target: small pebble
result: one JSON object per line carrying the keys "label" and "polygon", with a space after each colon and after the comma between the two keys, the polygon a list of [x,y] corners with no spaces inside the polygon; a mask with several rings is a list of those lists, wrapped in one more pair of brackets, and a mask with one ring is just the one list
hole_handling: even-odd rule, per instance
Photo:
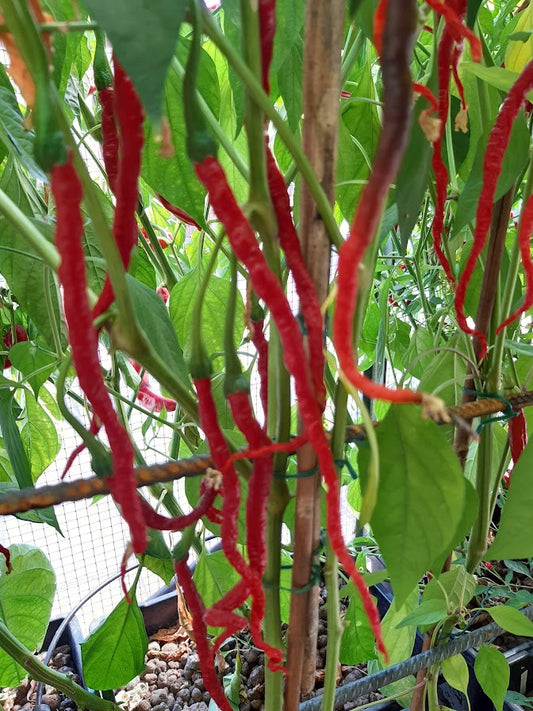
{"label": "small pebble", "polygon": [[196,687],[192,687],[190,695],[190,699],[194,702],[199,702],[203,700],[203,694],[201,690]]}
{"label": "small pebble", "polygon": [[179,649],[178,645],[174,643],[167,642],[162,646],[161,651],[164,655],[168,657],[177,656]]}
{"label": "small pebble", "polygon": [[206,703],[202,701],[203,702],[194,703],[189,706],[189,711],[208,711],[208,707]]}

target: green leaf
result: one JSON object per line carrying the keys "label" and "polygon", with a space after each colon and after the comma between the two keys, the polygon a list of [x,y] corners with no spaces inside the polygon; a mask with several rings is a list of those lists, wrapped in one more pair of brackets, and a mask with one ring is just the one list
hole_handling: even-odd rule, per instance
{"label": "green leaf", "polygon": [[143,555],[138,557],[142,560],[143,565],[162,579],[166,585],[170,584],[174,573],[173,558],[161,532],[153,529],[149,529],[148,534],[148,546],[146,551]]}
{"label": "green leaf", "polygon": [[[432,421],[422,419],[419,408],[408,405],[392,406],[376,432],[380,453],[380,478],[376,505],[371,521],[371,526],[384,557],[396,596],[400,605],[422,576],[439,556],[448,551],[463,512],[465,497],[464,479],[457,459],[445,436]],[[364,492],[367,475],[368,452],[361,448],[359,456],[359,471]]]}
{"label": "green leaf", "polygon": [[504,605],[499,605],[492,607],[487,607],[486,610],[497,624],[503,629],[512,634],[522,636],[533,636],[533,622],[515,608]]}
{"label": "green leaf", "polygon": [[362,605],[360,595],[352,588],[344,620],[346,626],[342,635],[340,654],[339,660],[341,664],[349,665],[353,665],[373,659],[377,657],[375,649],[375,639]]}
{"label": "green leaf", "polygon": [[[486,66],[473,62],[463,62],[461,65],[461,70],[470,73],[496,88],[503,91],[508,92],[517,79],[519,75],[512,71],[496,66]],[[533,101],[533,90],[526,95],[529,101]]]}
{"label": "green leaf", "polygon": [[[443,399],[449,407],[460,401],[466,372],[466,362],[457,352],[444,351],[433,356],[433,360],[423,372],[420,383],[420,389],[426,392],[431,392]],[[451,348],[455,348],[460,352],[464,352],[463,348],[462,337],[450,339],[447,345]]]}
{"label": "green leaf", "polygon": [[365,183],[369,176],[371,162],[374,158],[380,132],[380,125],[376,106],[362,99],[375,98],[375,93],[371,70],[370,62],[365,62],[359,81],[353,95],[342,111],[339,129],[339,142],[336,198],[342,214],[347,220],[351,221],[357,203]]}
{"label": "green leaf", "polygon": [[38,478],[55,459],[60,450],[61,442],[57,431],[57,427],[43,408],[30,392],[24,391],[24,404],[22,426],[20,433],[26,453],[30,462],[32,481],[36,482]]}
{"label": "green leaf", "polygon": [[404,618],[397,626],[399,628],[412,625],[419,626],[426,626],[444,620],[448,614],[445,601],[441,599],[430,599],[422,602],[419,607]]}
{"label": "green leaf", "polygon": [[427,108],[427,100],[421,97],[416,102],[409,140],[396,181],[396,199],[398,206],[398,222],[400,233],[402,254],[404,254],[413,229],[418,217],[421,205],[425,195],[433,151],[431,144],[421,129],[418,118],[422,110]]}
{"label": "green leaf", "polygon": [[500,651],[494,647],[483,644],[475,658],[474,669],[476,677],[485,694],[492,700],[497,711],[502,711],[505,697],[509,681],[510,674],[508,662]]}
{"label": "green leaf", "polygon": [[[39,549],[23,544],[10,546],[12,571],[7,575],[3,556],[0,557],[0,618],[19,641],[31,650],[39,649],[47,629],[55,591],[55,576],[49,561]],[[26,675],[26,671],[13,660],[4,650],[0,649],[0,687],[16,687]]]}
{"label": "green leaf", "polygon": [[37,346],[28,340],[27,342],[16,343],[11,349],[9,355],[10,360],[13,366],[22,373],[30,385],[37,398],[41,387],[55,369],[57,361],[55,357]]}
{"label": "green leaf", "polygon": [[[508,145],[506,149],[494,199],[498,200],[511,186],[527,165],[527,153],[529,145],[529,131],[523,113],[517,117],[513,124]],[[453,229],[453,236],[458,235],[460,231],[474,219],[483,183],[483,169],[490,127],[487,127],[478,144],[477,150],[473,165],[459,198]],[[490,208],[493,206],[484,206]]]}
{"label": "green leaf", "polygon": [[533,439],[530,439],[514,468],[510,486],[506,494],[506,500],[502,510],[500,523],[494,543],[489,549],[484,558],[486,560],[517,559],[533,557],[533,541],[530,536],[523,535],[525,530],[529,530],[533,523],[533,489],[531,476],[533,469]]}
{"label": "green leaf", "polygon": [[47,178],[33,158],[33,134],[23,128],[23,118],[19,108],[17,99],[12,90],[0,85],[0,139],[14,160],[19,161],[36,179],[46,182]]}
{"label": "green leaf", "polygon": [[190,380],[183,356],[183,352],[170,319],[168,311],[160,296],[152,290],[129,275],[126,276],[136,316],[140,325],[152,347],[187,387],[190,387]]}
{"label": "green leaf", "polygon": [[[229,280],[214,276],[210,278],[203,303],[202,314],[202,335],[208,354],[224,352],[223,335],[224,320],[221,316],[225,313],[230,291],[230,285]],[[183,276],[171,291],[169,303],[169,312],[179,340],[183,345],[185,358],[189,359],[191,343],[192,320],[196,294],[199,282],[197,269],[195,268]],[[238,346],[242,341],[244,318],[244,304],[239,291],[237,297],[236,314],[234,328],[234,341]]]}
{"label": "green leaf", "polygon": [[452,569],[443,573],[437,578],[433,578],[424,589],[423,598],[423,602],[435,600],[445,601],[449,605],[448,610],[450,614],[461,608],[466,606],[475,594],[477,582],[475,577],[468,572],[464,566],[460,565],[454,565]]}
{"label": "green leaf", "polygon": [[33,486],[34,481],[29,460],[27,456],[14,414],[14,392],[4,389],[0,389],[0,428],[4,445],[14,474],[17,482],[20,488],[30,487]]}
{"label": "green leaf", "polygon": [[82,664],[84,679],[88,687],[97,690],[109,690],[125,685],[144,670],[144,656],[149,646],[143,619],[135,595],[135,587],[130,590],[131,604],[123,598],[98,628],[81,644]]}
{"label": "green leaf", "polygon": [[84,0],[84,4],[103,30],[107,33],[117,57],[132,80],[149,117],[153,122],[158,122],[161,116],[163,88],[168,68],[173,55],[181,24],[188,4],[188,0],[159,0],[156,4],[149,0],[115,0],[111,3],[107,0]]}
{"label": "green leaf", "polygon": [[451,687],[461,692],[467,696],[468,692],[469,673],[468,666],[465,659],[461,654],[458,654],[442,661],[441,668],[444,678]]}
{"label": "green leaf", "polygon": [[[228,592],[239,582],[240,578],[238,574],[226,559],[222,550],[212,553],[202,552],[194,571],[193,578],[199,593],[203,600],[207,609],[223,597]],[[213,628],[208,628],[211,634],[217,631]]]}
{"label": "green leaf", "polygon": [[303,41],[300,40],[292,45],[291,51],[287,55],[283,64],[278,73],[278,85],[287,114],[287,118],[289,125],[292,130],[296,130],[300,122],[302,111],[302,82],[303,60]]}

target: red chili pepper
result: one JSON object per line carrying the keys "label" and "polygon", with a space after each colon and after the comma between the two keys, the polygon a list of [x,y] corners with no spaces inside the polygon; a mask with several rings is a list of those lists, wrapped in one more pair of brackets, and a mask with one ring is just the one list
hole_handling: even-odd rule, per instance
{"label": "red chili pepper", "polygon": [[148,502],[141,498],[141,505],[146,525],[151,528],[162,531],[180,531],[189,526],[195,523],[206,514],[211,507],[217,496],[218,492],[214,486],[206,484],[204,479],[202,483],[200,492],[201,496],[199,501],[192,511],[181,516],[171,517],[167,517],[158,513],[152,508]]}
{"label": "red chili pepper", "polygon": [[[533,195],[530,195],[523,209],[520,224],[518,239],[526,281],[526,293],[524,299],[523,304],[498,326],[496,333],[498,334],[521,314],[528,310],[533,304],[533,263],[531,259],[530,244],[530,240],[533,233]],[[513,418],[511,421],[518,418]]]}
{"label": "red chili pepper", "polygon": [[119,137],[117,127],[115,121],[115,106],[114,89],[111,87],[101,89],[98,93],[98,97],[101,107],[102,154],[109,185],[113,193],[115,193],[119,170]]}
{"label": "red chili pepper", "polygon": [[[26,342],[28,341],[28,335],[26,331],[22,325],[16,323],[15,328],[15,343]],[[8,331],[3,338],[3,343],[8,351],[11,349],[14,344],[13,341],[13,335],[11,327]],[[10,357],[6,356],[3,366],[4,370],[11,367]]]}
{"label": "red chili pepper", "polygon": [[6,564],[6,574],[8,574],[12,572],[11,556],[10,551],[9,549],[0,544],[0,553],[4,556]]}
{"label": "red chili pepper", "polygon": [[246,438],[251,449],[268,448],[268,454],[254,458],[253,471],[248,484],[248,491],[246,521],[246,541],[250,572],[250,586],[253,597],[250,618],[250,631],[253,641],[257,647],[263,650],[269,659],[268,666],[273,671],[280,671],[283,655],[280,650],[266,643],[262,637],[261,625],[265,612],[265,598],[262,581],[266,566],[266,557],[267,553],[265,537],[267,510],[267,505],[273,473],[273,455],[270,449],[272,442],[256,420],[248,392],[239,391],[227,394],[227,397],[235,423]]}
{"label": "red chili pepper", "polygon": [[289,197],[283,176],[279,170],[271,151],[267,148],[267,173],[270,193],[277,220],[279,241],[284,252],[288,266],[292,273],[301,308],[308,332],[309,356],[309,365],[317,399],[321,408],[325,407],[326,391],[324,381],[324,351],[323,320],[318,299],[313,281],[307,269],[301,252],[299,239],[292,217]]}
{"label": "red chili pepper", "polygon": [[[161,412],[163,408],[168,412],[175,412],[177,405],[175,400],[166,397],[154,391],[150,388],[147,373],[143,373],[140,385],[135,398],[145,407],[150,410],[157,413]],[[142,368],[138,363],[131,359],[130,363],[137,373],[141,372]]]}
{"label": "red chili pepper", "polygon": [[180,208],[175,206],[164,198],[161,194],[156,193],[157,198],[165,208],[180,220],[186,224],[193,226],[199,230],[201,230],[200,225],[186,212]]}
{"label": "red chili pepper", "polygon": [[165,304],[167,304],[169,299],[170,294],[168,289],[164,286],[160,286],[156,288],[156,292],[162,299]]}
{"label": "red chili pepper", "polygon": [[358,288],[358,267],[375,234],[385,202],[389,187],[398,171],[410,128],[411,104],[411,79],[409,71],[410,58],[416,25],[416,5],[411,2],[407,6],[397,3],[389,4],[381,59],[384,87],[383,127],[377,152],[369,180],[363,191],[348,238],[341,248],[339,254],[337,299],[333,320],[333,340],[339,360],[339,366],[350,383],[369,397],[394,402],[422,402],[422,394],[406,389],[392,390],[367,378],[358,370],[353,353],[353,319]]}
{"label": "red chili pepper", "polygon": [[[118,173],[115,184],[116,204],[113,228],[113,234],[121,256],[124,266],[128,266],[131,252],[137,241],[137,233],[136,210],[138,202],[138,181],[141,165],[141,157],[144,140],[143,126],[144,114],[142,106],[132,82],[126,74],[116,58],[114,59],[115,73],[114,104],[120,139],[120,157]],[[108,309],[114,298],[112,286],[107,276],[104,286],[93,312],[95,318]]]}
{"label": "red chili pepper", "polygon": [[484,358],[488,349],[486,338],[484,334],[468,325],[464,312],[464,304],[467,286],[473,273],[478,258],[483,250],[489,230],[492,217],[494,197],[505,151],[508,144],[513,123],[518,114],[527,94],[533,87],[533,61],[530,61],[526,66],[513,85],[503,103],[490,134],[485,153],[483,168],[483,185],[478,203],[472,249],[458,283],[455,295],[455,306],[458,324],[463,331],[476,337],[480,344],[479,361]]}
{"label": "red chili pepper", "polygon": [[68,328],[73,360],[81,387],[92,406],[94,414],[104,425],[112,453],[113,475],[109,480],[111,492],[130,528],[134,551],[141,554],[146,548],[146,529],[136,489],[136,481],[133,467],[134,451],[130,440],[113,407],[103,379],[98,354],[98,337],[93,325],[93,319],[87,296],[87,281],[82,243],[83,221],[80,206],[84,194],[70,154],[66,164],[53,166],[51,186],[56,206],[56,221],[55,243],[61,258],[58,272],[64,295],[64,310]]}
{"label": "red chili pepper", "polygon": [[517,415],[509,419],[508,424],[508,430],[511,453],[514,464],[516,464],[524,449],[528,441],[527,430],[527,425],[523,409],[520,409]]}
{"label": "red chili pepper", "polygon": [[456,4],[452,2],[444,2],[441,0],[425,0],[426,4],[430,6],[435,12],[443,17],[455,42],[460,44],[464,39],[468,39],[473,60],[477,62],[481,61],[482,53],[480,40],[474,34],[463,22],[460,15],[457,10]]}
{"label": "red chili pepper", "polygon": [[257,351],[257,365],[260,382],[260,395],[264,416],[266,421],[268,410],[268,343],[265,336],[264,329],[264,317],[259,320],[254,321],[250,319],[249,323],[250,329],[250,338]]}
{"label": "red chili pepper", "polygon": [[373,40],[378,56],[381,56],[382,49],[383,35],[389,0],[379,0],[379,2],[374,15],[373,24]]}
{"label": "red chili pepper", "polygon": [[230,637],[246,628],[247,624],[246,618],[234,612],[235,609],[241,607],[246,601],[250,594],[250,590],[248,580],[242,578],[233,588],[207,610],[204,615],[204,620],[207,625],[214,627],[222,627],[223,631],[217,636],[213,643],[213,652],[218,651],[225,641]]}
{"label": "red chili pepper", "polygon": [[299,409],[309,440],[316,452],[320,468],[327,487],[327,528],[332,547],[344,568],[354,581],[361,595],[362,603],[376,637],[378,648],[387,657],[387,652],[382,639],[378,612],[367,588],[344,544],[340,522],[339,483],[329,444],[323,429],[321,412],[307,375],[300,365],[306,361],[302,339],[296,336],[299,332],[299,327],[279,282],[268,266],[251,228],[235,199],[222,168],[214,156],[209,156],[194,167],[200,180],[208,190],[211,204],[216,214],[225,227],[233,250],[237,257],[248,269],[254,290],[268,307],[278,329],[283,346],[285,363],[290,374],[294,377]]}
{"label": "red chili pepper", "polygon": [[259,0],[259,12],[260,34],[261,50],[263,83],[263,87],[267,95],[270,91],[269,74],[273,51],[273,42],[276,29],[276,0]]}
{"label": "red chili pepper", "polygon": [[232,707],[224,693],[213,664],[213,649],[208,640],[206,624],[204,620],[205,606],[194,583],[190,570],[187,564],[188,554],[182,560],[173,562],[177,580],[183,592],[192,616],[192,623],[202,677],[206,689],[213,700],[222,711],[232,711]]}

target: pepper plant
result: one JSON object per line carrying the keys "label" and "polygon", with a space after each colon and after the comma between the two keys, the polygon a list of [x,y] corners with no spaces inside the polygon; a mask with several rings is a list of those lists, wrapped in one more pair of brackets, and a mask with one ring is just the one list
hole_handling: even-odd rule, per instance
{"label": "pepper plant", "polygon": [[[322,708],[333,709],[338,663],[368,661],[371,667],[395,663],[409,653],[417,625],[435,645],[480,606],[475,575],[482,560],[529,558],[533,547],[526,535],[533,511],[528,476],[533,450],[526,443],[532,367],[528,309],[533,305],[531,119],[533,93],[532,12],[528,2],[376,0],[228,0],[208,9],[201,0],[117,1],[0,0],[5,61],[0,70],[0,261],[4,365],[0,401],[2,514],[28,511],[36,522],[57,526],[52,503],[97,491],[111,493],[130,529],[123,567],[132,553],[168,582],[174,571],[188,606],[204,684],[219,709],[231,710],[216,662],[228,638],[248,630],[250,643],[265,653],[265,709],[295,709],[315,682],[319,577],[327,587],[328,642]],[[16,685],[27,668],[36,679],[50,679],[38,660],[24,661],[42,638],[53,593],[53,573],[41,552],[3,540],[0,585],[0,685]],[[142,669],[147,640],[136,601],[138,575],[122,601],[82,648],[87,686],[104,690],[125,684]],[[378,577],[390,580],[396,598],[382,626],[368,584],[360,538],[347,547],[339,518],[342,488],[359,527],[368,525],[387,568]],[[38,478],[60,451],[54,422],[64,417],[83,441],[68,462],[87,446],[96,478],[41,495]],[[158,469],[148,471],[128,428],[132,411],[143,413],[146,426],[171,430],[170,447]],[[476,675],[499,709],[507,687],[506,664],[496,648],[485,646],[476,661]],[[436,668],[392,692],[416,709],[437,709]],[[529,635],[531,623],[515,609],[529,600],[514,598],[490,612],[502,627]],[[188,514],[161,482],[187,474]],[[112,704],[53,677],[88,707],[111,710]],[[38,625],[23,631],[14,612],[38,605]],[[339,575],[347,576],[350,605],[344,621],[339,613]],[[445,675],[463,689],[461,661],[444,664]],[[207,559],[218,560],[218,596],[205,572]],[[206,551],[203,532],[212,530],[221,540],[221,552]],[[74,399],[86,407],[87,424],[72,415]],[[200,557],[194,576],[188,565],[191,547]],[[26,595],[13,595],[25,578],[33,582]],[[287,557],[291,565],[290,586],[282,585]],[[40,581],[47,594],[37,603],[33,592]],[[180,464],[176,459],[199,454],[202,459]],[[505,478],[511,453],[517,468]],[[159,532],[172,531],[171,549]],[[136,488],[150,482],[150,495]]]}

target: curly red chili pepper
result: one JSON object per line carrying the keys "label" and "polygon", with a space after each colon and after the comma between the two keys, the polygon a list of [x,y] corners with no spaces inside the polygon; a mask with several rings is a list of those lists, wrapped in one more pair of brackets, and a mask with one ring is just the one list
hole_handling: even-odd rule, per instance
{"label": "curly red chili pepper", "polygon": [[348,380],[370,398],[383,399],[392,402],[422,402],[422,395],[407,389],[392,390],[365,377],[354,363],[353,344],[353,319],[358,288],[358,267],[375,234],[390,185],[398,170],[408,137],[411,113],[411,80],[409,68],[410,58],[416,24],[416,6],[411,1],[408,8],[398,3],[389,4],[382,55],[382,66],[384,89],[383,127],[377,153],[369,180],[363,191],[348,238],[341,248],[339,254],[337,301],[333,319],[333,340],[341,369]]}
{"label": "curly red chili pepper", "polygon": [[204,684],[212,699],[222,711],[232,711],[232,707],[224,693],[223,689],[216,674],[213,662],[213,649],[208,640],[206,624],[204,620],[205,606],[194,583],[190,570],[187,564],[188,554],[182,560],[173,562],[177,580],[183,592],[192,616],[192,623],[195,641],[198,652],[200,668]]}
{"label": "curly red chili pepper", "polygon": [[166,517],[156,512],[145,500],[141,498],[141,506],[146,524],[150,528],[162,531],[180,531],[189,526],[196,523],[202,516],[206,515],[216,498],[218,493],[215,487],[208,484],[203,481],[201,487],[201,497],[198,503],[190,513],[174,517]]}
{"label": "curly red chili pepper", "polygon": [[[142,106],[132,82],[126,74],[118,61],[114,59],[115,73],[114,104],[120,139],[120,158],[117,178],[115,183],[116,205],[113,226],[113,233],[124,267],[128,266],[131,252],[137,241],[137,233],[136,210],[138,202],[138,178],[141,166],[141,156],[144,140],[143,126],[144,114]],[[103,288],[93,312],[95,318],[108,309],[114,298],[112,286],[107,276]]]}
{"label": "curly red chili pepper", "polygon": [[195,166],[197,175],[208,191],[212,207],[225,227],[232,247],[237,257],[247,268],[255,291],[268,307],[278,329],[283,346],[285,363],[289,372],[294,378],[300,413],[307,435],[315,450],[321,471],[327,487],[327,526],[332,548],[347,572],[354,581],[360,593],[364,608],[376,637],[378,648],[383,654],[388,655],[382,637],[378,612],[367,588],[344,544],[340,522],[339,483],[330,448],[322,426],[321,413],[308,377],[300,365],[306,360],[302,339],[294,336],[299,332],[299,327],[280,284],[268,265],[251,228],[235,199],[222,168],[215,157],[209,156]]}
{"label": "curly red chili pepper", "polygon": [[[83,442],[76,447],[70,455],[63,471],[60,477],[62,481],[72,466],[77,457],[83,452],[86,446]],[[101,428],[101,423],[97,417],[93,415],[91,419],[89,427],[89,431],[92,435],[96,436]]]}
{"label": "curly red chili pepper", "polygon": [[115,93],[112,87],[102,88],[98,93],[98,97],[101,107],[102,154],[109,185],[113,193],[115,193],[119,170],[119,136],[115,120]]}
{"label": "curly red chili pepper", "polygon": [[425,0],[426,4],[443,17],[455,42],[460,43],[466,38],[469,42],[473,60],[477,62],[481,60],[482,54],[480,41],[468,27],[463,22],[455,4],[455,3],[442,0]]}
{"label": "curly red chili pepper", "polygon": [[276,7],[276,0],[259,0],[259,12],[260,34],[261,49],[263,84],[263,88],[267,94],[270,92],[269,75],[269,71],[273,52],[273,42],[276,29],[276,17],[275,13]]}
{"label": "curly red chili pepper", "polygon": [[458,283],[455,295],[455,307],[458,324],[463,331],[476,337],[480,344],[479,360],[484,358],[488,349],[486,338],[484,334],[469,326],[464,311],[464,304],[467,286],[474,271],[477,260],[483,250],[489,230],[492,217],[494,197],[505,151],[508,144],[513,123],[518,114],[527,94],[533,87],[533,61],[530,61],[526,66],[513,85],[503,103],[490,134],[485,153],[483,168],[483,185],[478,203],[472,249]]}
{"label": "curly red chili pepper", "polygon": [[529,309],[533,304],[533,263],[531,258],[530,243],[531,236],[533,235],[533,195],[530,195],[522,211],[519,230],[518,239],[526,281],[526,293],[524,299],[523,304],[498,326],[496,333],[498,334],[520,315]]}
{"label": "curly red chili pepper", "polygon": [[186,212],[180,208],[175,206],[167,200],[160,194],[156,193],[157,198],[165,208],[180,220],[186,224],[196,227],[199,231],[201,229],[199,224]]}
{"label": "curly red chili pepper", "polygon": [[260,383],[260,397],[264,415],[266,421],[268,410],[268,343],[265,336],[264,329],[264,317],[257,321],[250,319],[249,324],[251,340],[257,351],[257,365]]}
{"label": "curly red chili pepper", "polygon": [[87,281],[82,243],[83,221],[80,207],[83,195],[82,187],[73,163],[72,154],[64,165],[57,165],[52,169],[51,186],[56,206],[56,220],[55,243],[61,258],[58,273],[64,295],[64,310],[68,328],[73,360],[81,387],[92,406],[95,415],[105,427],[112,453],[113,475],[109,480],[111,492],[130,528],[134,551],[141,554],[146,548],[146,528],[137,494],[135,474],[133,469],[134,451],[128,435],[121,424],[113,407],[103,379],[98,354],[98,337],[93,325],[93,319],[87,296]]}
{"label": "curly red chili pepper", "polygon": [[382,51],[383,35],[389,0],[380,0],[374,14],[373,25],[373,40],[378,56],[380,56]]}

